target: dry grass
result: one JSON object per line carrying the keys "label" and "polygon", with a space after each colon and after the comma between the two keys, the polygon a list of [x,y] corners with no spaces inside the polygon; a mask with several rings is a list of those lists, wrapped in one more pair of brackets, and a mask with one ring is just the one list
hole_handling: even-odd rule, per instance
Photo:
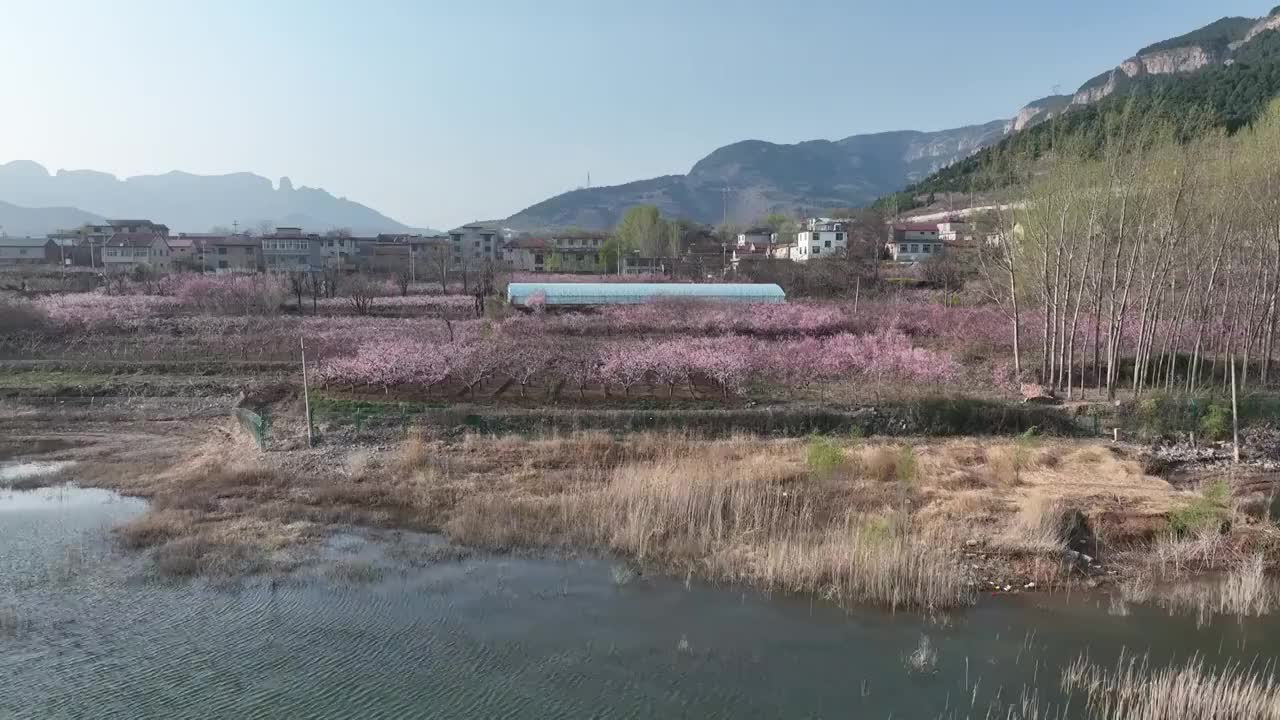
{"label": "dry grass", "polygon": [[1017,443],[965,440],[882,443],[864,441],[768,439],[750,436],[711,440],[680,433],[632,433],[621,439],[596,431],[529,438],[466,436],[452,441],[417,432],[391,451],[365,447],[342,455],[304,451],[263,454],[229,436],[214,435],[207,445],[190,456],[190,443],[169,448],[176,458],[128,458],[99,483],[154,499],[151,513],[119,530],[122,545],[150,549],[174,575],[259,566],[279,550],[310,539],[326,524],[355,524],[437,531],[466,546],[504,550],[523,548],[583,548],[608,551],[670,571],[785,592],[815,593],[847,602],[872,602],[890,607],[942,607],[967,602],[973,595],[962,555],[967,543],[1040,557],[1062,545],[1061,508],[1072,508],[1089,517],[1122,514],[1158,518],[1177,504],[1177,495],[1164,481],[1142,475],[1133,461],[1082,442],[1040,441],[1031,449]]}
{"label": "dry grass", "polygon": [[[1238,560],[1224,574],[1203,578],[1188,578],[1192,571],[1184,569],[1183,574],[1157,576],[1150,568],[1140,572],[1121,585],[1121,597],[1124,601],[1143,603],[1154,602],[1174,612],[1181,612],[1195,615],[1198,627],[1207,627],[1216,617],[1225,616],[1238,618],[1264,616],[1280,606],[1280,587],[1275,579],[1267,577],[1265,557],[1260,553],[1246,556]],[[1206,540],[1197,540],[1194,544],[1203,544]],[[1182,546],[1193,544],[1185,541]]]}
{"label": "dry grass", "polygon": [[1113,670],[1094,665],[1083,655],[1063,672],[1061,683],[1064,691],[1081,693],[1086,697],[1089,716],[1101,720],[1193,720],[1206,719],[1274,720],[1280,717],[1280,685],[1276,681],[1271,664],[1261,668],[1230,664],[1220,670],[1206,667],[1202,658],[1196,657],[1181,665],[1152,669],[1147,658],[1122,657]]}
{"label": "dry grass", "polygon": [[994,539],[993,546],[1001,550],[1023,553],[1048,555],[1061,553],[1065,548],[1066,541],[1064,523],[1066,510],[1059,499],[1043,496],[1032,496],[1022,506],[1003,532]]}
{"label": "dry grass", "polygon": [[116,535],[122,545],[127,548],[135,550],[156,547],[183,536],[193,534],[198,520],[198,515],[194,511],[162,509],[148,513],[117,528]]}
{"label": "dry grass", "polygon": [[897,478],[899,453],[889,446],[875,446],[864,449],[861,454],[861,467],[868,478],[881,482],[891,482]]}
{"label": "dry grass", "polygon": [[1265,576],[1265,559],[1260,553],[1251,556],[1228,574],[1222,585],[1219,608],[1221,612],[1242,616],[1261,616],[1271,612],[1277,601],[1275,584]]}

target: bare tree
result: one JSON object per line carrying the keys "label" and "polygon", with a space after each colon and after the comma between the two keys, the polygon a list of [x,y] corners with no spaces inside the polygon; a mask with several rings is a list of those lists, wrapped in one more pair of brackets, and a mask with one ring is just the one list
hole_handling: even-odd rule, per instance
{"label": "bare tree", "polygon": [[352,278],[347,282],[346,293],[352,307],[357,314],[363,316],[369,315],[373,308],[377,295],[377,284],[365,276],[359,275]]}
{"label": "bare tree", "polygon": [[292,271],[287,274],[287,280],[291,294],[295,297],[298,310],[301,314],[303,307],[303,295],[307,292],[308,286],[308,273],[301,271]]}

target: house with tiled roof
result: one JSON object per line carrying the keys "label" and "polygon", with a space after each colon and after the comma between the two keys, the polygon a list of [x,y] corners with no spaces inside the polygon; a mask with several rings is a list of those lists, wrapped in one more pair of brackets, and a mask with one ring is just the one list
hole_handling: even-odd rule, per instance
{"label": "house with tiled roof", "polygon": [[166,273],[172,269],[174,258],[173,251],[164,235],[153,231],[141,231],[137,232],[115,232],[106,243],[103,253],[103,265],[107,273],[129,272],[139,267],[145,267],[157,273]]}

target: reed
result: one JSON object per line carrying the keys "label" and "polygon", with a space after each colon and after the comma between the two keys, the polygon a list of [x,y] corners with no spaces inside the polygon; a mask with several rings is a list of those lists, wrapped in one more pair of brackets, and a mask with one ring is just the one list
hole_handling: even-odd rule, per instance
{"label": "reed", "polygon": [[1063,671],[1060,684],[1065,692],[1082,694],[1085,698],[1089,717],[1104,720],[1280,720],[1280,685],[1276,681],[1272,661],[1260,668],[1231,663],[1221,669],[1208,668],[1201,657],[1193,657],[1184,663],[1160,668],[1152,668],[1148,657],[1122,656],[1115,667],[1110,669],[1091,663],[1086,656],[1081,656]]}

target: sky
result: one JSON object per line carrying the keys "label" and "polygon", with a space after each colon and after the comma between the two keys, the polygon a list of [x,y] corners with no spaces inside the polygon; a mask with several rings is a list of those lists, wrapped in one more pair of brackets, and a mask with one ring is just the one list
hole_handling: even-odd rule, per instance
{"label": "sky", "polygon": [[718,146],[751,138],[785,143],[899,129],[936,130],[1010,117],[1026,102],[1059,91],[1068,92],[1148,44],[1198,28],[1224,15],[1264,16],[1278,0],[816,0],[245,0],[0,0],[0,162],[27,158],[54,169],[94,169],[125,176],[181,170],[205,175],[245,171],[326,190],[373,207],[408,225],[444,229],[475,220],[502,218],[556,194],[586,185],[606,185],[686,171]]}

